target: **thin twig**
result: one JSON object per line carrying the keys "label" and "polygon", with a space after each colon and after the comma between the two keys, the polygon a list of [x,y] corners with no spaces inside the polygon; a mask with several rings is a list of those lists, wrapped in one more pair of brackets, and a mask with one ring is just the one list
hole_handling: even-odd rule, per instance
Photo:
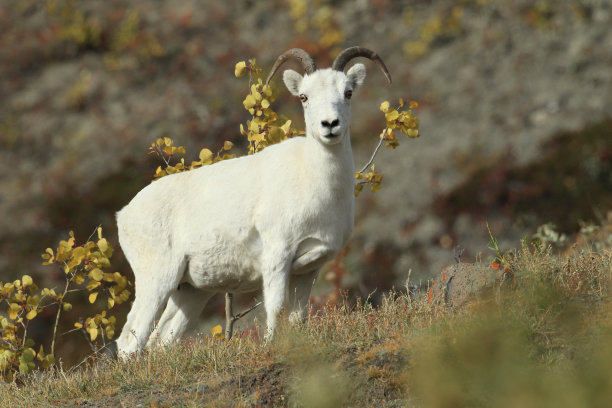
{"label": "thin twig", "polygon": [[54,355],[54,349],[56,337],[57,329],[62,309],[62,305],[64,297],[66,294],[71,281],[67,276],[66,278],[66,283],[64,291],[61,299],[58,303],[58,309],[53,330],[53,334],[51,348],[51,354]]}
{"label": "thin twig", "polygon": [[228,292],[225,295],[225,312],[226,316],[225,333],[225,337],[228,341],[232,338],[233,332],[233,325],[235,321],[233,318],[232,304],[233,294]]}
{"label": "thin twig", "polygon": [[80,363],[72,367],[68,370],[69,373],[75,370],[85,363],[86,362],[92,357],[98,355],[100,355],[102,351],[103,351],[109,347],[110,343],[98,349],[97,349],[92,353],[84,358]]}
{"label": "thin twig", "polygon": [[263,304],[263,301],[261,301],[259,302],[242,312],[234,316],[233,315],[233,320],[236,321],[243,317],[250,312],[262,304]]}
{"label": "thin twig", "polygon": [[90,235],[87,240],[86,242],[90,241],[91,239],[96,233],[99,227],[100,229],[102,225],[100,224],[99,224]]}
{"label": "thin twig", "polygon": [[264,302],[262,301],[259,302],[247,309],[238,314],[233,315],[232,308],[233,298],[233,294],[227,292],[225,298],[226,302],[225,306],[226,310],[226,318],[225,337],[228,341],[232,338],[233,334],[233,327],[234,323],[246,315],[259,306]]}
{"label": "thin twig", "polygon": [[366,165],[358,172],[362,173],[373,163],[374,159],[384,140],[384,137],[389,129],[387,126],[383,132],[383,136],[381,137],[379,142],[373,153],[370,158]]}
{"label": "thin twig", "polygon": [[76,331],[80,330],[81,328],[78,327],[67,331],[60,334],[60,336],[64,336],[65,335],[73,332]]}

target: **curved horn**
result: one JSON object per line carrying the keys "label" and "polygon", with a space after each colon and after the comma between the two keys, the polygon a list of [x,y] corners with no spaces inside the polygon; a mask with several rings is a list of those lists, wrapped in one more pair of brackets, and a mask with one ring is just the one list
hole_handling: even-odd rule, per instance
{"label": "curved horn", "polygon": [[288,60],[293,59],[299,62],[302,66],[304,70],[307,74],[312,74],[316,70],[316,66],[314,61],[312,57],[304,50],[299,48],[292,48],[279,56],[273,66],[271,71],[266,80],[266,85],[267,85],[280,66]]}
{"label": "curved horn", "polygon": [[384,63],[377,53],[367,48],[354,46],[346,49],[339,54],[333,62],[332,69],[339,71],[343,71],[347,63],[351,60],[357,57],[364,57],[369,59],[373,61],[380,67],[383,72],[389,83],[391,83],[391,77],[389,72]]}

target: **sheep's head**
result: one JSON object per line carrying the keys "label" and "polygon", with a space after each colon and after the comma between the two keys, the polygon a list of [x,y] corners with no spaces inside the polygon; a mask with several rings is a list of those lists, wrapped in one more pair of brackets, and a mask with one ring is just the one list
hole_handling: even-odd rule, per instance
{"label": "sheep's head", "polygon": [[305,72],[304,77],[294,70],[286,70],[283,75],[283,81],[292,94],[299,97],[303,105],[307,132],[324,145],[333,145],[341,142],[348,133],[350,121],[350,101],[353,93],[359,89],[366,77],[365,65],[359,63],[354,65],[344,74],[344,68],[351,59],[358,57],[365,57],[375,61],[383,71],[390,84],[390,74],[379,56],[371,50],[360,47],[351,47],[339,54],[331,68],[317,70],[314,61],[303,49],[292,49],[279,56],[266,81],[266,85],[281,65],[289,59],[295,59],[301,63]]}

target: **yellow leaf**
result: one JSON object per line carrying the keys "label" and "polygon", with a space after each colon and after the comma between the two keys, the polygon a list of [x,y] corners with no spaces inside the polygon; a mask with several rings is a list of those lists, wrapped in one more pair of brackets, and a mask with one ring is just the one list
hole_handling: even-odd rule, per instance
{"label": "yellow leaf", "polygon": [[156,141],[156,143],[159,147],[160,146],[164,145],[164,140],[162,138],[158,138]]}
{"label": "yellow leaf", "polygon": [[55,361],[54,356],[51,354],[49,354],[43,358],[42,364],[42,368],[45,369],[53,365],[54,365]]}
{"label": "yellow leaf", "polygon": [[95,341],[95,340],[97,337],[98,333],[98,329],[96,328],[89,328],[88,331],[89,332],[91,341]]}
{"label": "yellow leaf", "polygon": [[386,119],[387,121],[391,121],[395,120],[399,117],[399,113],[395,110],[393,110],[385,114]]}
{"label": "yellow leaf", "polygon": [[286,135],[289,131],[291,124],[291,120],[287,120],[284,125],[281,126],[281,128]]}
{"label": "yellow leaf", "polygon": [[[230,141],[225,141],[223,146],[223,150],[230,150],[235,145]],[[242,125],[241,126],[242,128]]]}
{"label": "yellow leaf", "polygon": [[67,312],[71,310],[72,308],[72,304],[66,302],[64,303],[63,304],[63,310]]}
{"label": "yellow leaf", "polygon": [[15,320],[16,319],[18,314],[21,310],[21,308],[18,304],[14,303],[10,303],[8,311],[9,317],[11,320]]}
{"label": "yellow leaf", "polygon": [[211,164],[212,162],[213,154],[209,149],[205,148],[200,151],[199,156],[200,159],[204,165]]}
{"label": "yellow leaf", "polygon": [[86,252],[85,248],[79,246],[72,251],[71,255],[71,259],[69,263],[70,264],[74,264],[74,266],[73,267],[80,264],[85,256],[87,255]]}
{"label": "yellow leaf", "polygon": [[98,295],[98,292],[94,292],[89,295],[89,301],[92,305],[96,300]]}
{"label": "yellow leaf", "polygon": [[249,110],[253,108],[256,104],[257,103],[254,97],[250,94],[248,95],[247,95],[243,102],[245,109]]}
{"label": "yellow leaf", "polygon": [[390,105],[388,101],[384,101],[380,106],[380,110],[385,113],[389,110]]}
{"label": "yellow leaf", "polygon": [[236,77],[240,77],[244,75],[245,74],[247,70],[245,61],[239,61],[235,66],[235,75]]}
{"label": "yellow leaf", "polygon": [[108,251],[108,246],[109,248],[108,241],[105,239],[107,238],[103,238],[99,240],[98,241],[98,248],[100,248],[100,251],[104,252]]}
{"label": "yellow leaf", "polygon": [[89,274],[89,276],[90,278],[95,280],[96,281],[101,281],[104,276],[104,274],[102,270],[98,268],[94,268]]}
{"label": "yellow leaf", "polygon": [[26,319],[28,320],[32,320],[37,315],[37,311],[35,310],[30,310],[26,315]]}
{"label": "yellow leaf", "polygon": [[78,285],[82,284],[85,280],[83,273],[78,272],[74,277],[74,282]]}
{"label": "yellow leaf", "polygon": [[31,362],[33,361],[35,356],[36,356],[36,352],[32,349],[31,348],[27,348],[23,350],[22,353],[21,359],[26,362]]}
{"label": "yellow leaf", "polygon": [[110,298],[107,298],[107,308],[110,309],[114,306],[115,302],[115,301],[112,297],[108,297]]}
{"label": "yellow leaf", "polygon": [[31,277],[28,275],[23,275],[21,281],[22,279],[22,283],[23,287],[26,287],[32,285],[33,281]]}
{"label": "yellow leaf", "polygon": [[270,142],[275,143],[280,142],[283,136],[284,136],[284,132],[278,127],[275,126],[270,129],[269,134],[269,138]]}
{"label": "yellow leaf", "polygon": [[419,105],[418,102],[414,101],[410,101],[409,106],[410,109],[414,109],[418,108]]}
{"label": "yellow leaf", "polygon": [[356,184],[355,187],[355,191],[354,196],[357,197],[358,197],[359,193],[363,190],[363,184]]}
{"label": "yellow leaf", "polygon": [[79,329],[83,327],[82,323],[76,322],[74,323],[74,327],[79,328]]}
{"label": "yellow leaf", "polygon": [[271,97],[273,93],[270,85],[264,85],[264,88],[263,86],[262,90],[267,97]]}
{"label": "yellow leaf", "polygon": [[164,140],[164,144],[168,147],[172,146],[173,142],[171,138],[167,137],[164,137],[163,142]]}
{"label": "yellow leaf", "polygon": [[101,286],[101,282],[99,281],[91,281],[86,285],[86,289],[91,292],[92,291],[98,287]]}
{"label": "yellow leaf", "polygon": [[218,340],[224,339],[223,329],[221,325],[217,325],[211,329],[211,333],[215,339],[220,339]]}
{"label": "yellow leaf", "polygon": [[263,99],[261,103],[261,107],[265,109],[266,109],[270,106],[270,102],[266,99]]}

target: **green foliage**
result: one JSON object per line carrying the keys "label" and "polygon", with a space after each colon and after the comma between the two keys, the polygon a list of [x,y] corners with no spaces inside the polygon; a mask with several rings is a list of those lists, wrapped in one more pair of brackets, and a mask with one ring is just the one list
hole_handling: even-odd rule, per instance
{"label": "green foliage", "polygon": [[[10,283],[0,282],[0,300],[7,305],[6,316],[0,317],[0,372],[4,381],[12,381],[15,372],[27,373],[38,367],[43,369],[55,365],[54,348],[58,325],[62,312],[69,313],[73,305],[66,300],[67,295],[79,291],[87,291],[89,302],[94,305],[101,294],[105,299],[102,312],[81,319],[73,325],[85,333],[91,347],[95,352],[105,345],[106,341],[114,337],[116,320],[115,316],[107,316],[107,311],[129,299],[131,293],[128,287],[132,285],[120,272],[108,272],[113,251],[112,247],[102,235],[102,228],[97,228],[97,241],[89,240],[81,245],[77,245],[74,234],[70,231],[68,240],[61,240],[55,251],[49,247],[42,255],[44,265],[53,265],[62,270],[65,278],[64,290],[58,293],[54,288],[39,288],[29,275],[23,275],[21,279]],[[34,341],[28,337],[28,328],[31,321],[36,318],[41,311],[50,307],[56,307],[56,318],[51,341],[51,352],[45,355],[42,344],[37,353],[34,349]]]}

